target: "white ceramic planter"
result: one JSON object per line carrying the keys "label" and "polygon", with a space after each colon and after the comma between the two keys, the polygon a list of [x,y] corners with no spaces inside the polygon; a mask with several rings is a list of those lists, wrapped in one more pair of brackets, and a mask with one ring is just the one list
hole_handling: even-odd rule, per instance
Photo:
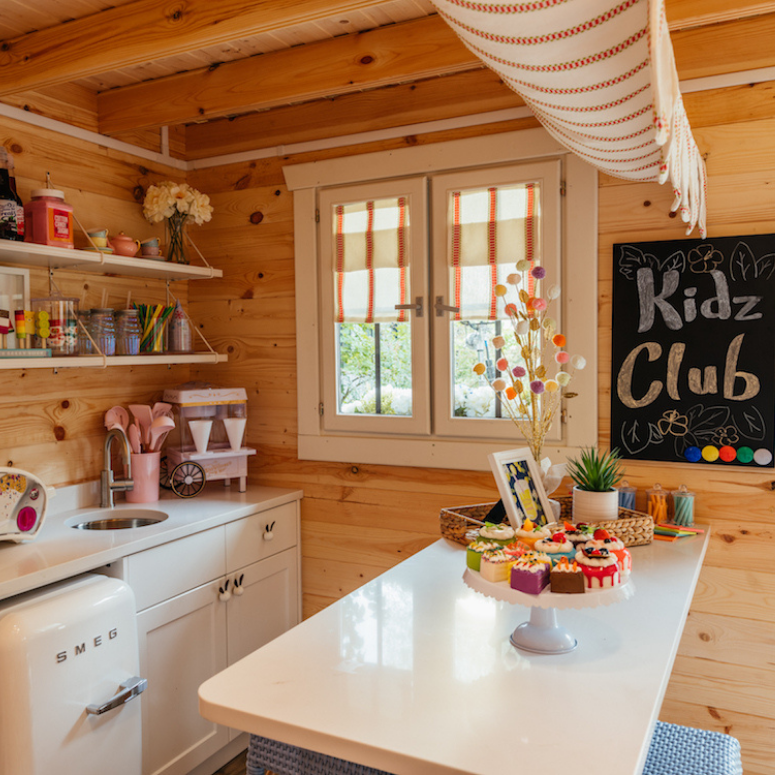
{"label": "white ceramic planter", "polygon": [[583,522],[587,523],[594,522],[614,520],[618,518],[618,491],[614,489],[604,492],[583,491],[574,486],[573,491],[573,519],[575,523]]}

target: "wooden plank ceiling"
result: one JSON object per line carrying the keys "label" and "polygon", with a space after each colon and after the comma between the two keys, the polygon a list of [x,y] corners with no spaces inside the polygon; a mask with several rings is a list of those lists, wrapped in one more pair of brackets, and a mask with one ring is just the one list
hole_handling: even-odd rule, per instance
{"label": "wooden plank ceiling", "polygon": [[[270,123],[267,112],[287,125],[290,107],[388,87],[441,79],[439,92],[460,85],[492,94],[495,80],[435,13],[431,0],[151,0],[2,0],[0,7],[0,101],[118,137],[142,129],[190,126],[189,137],[200,156],[216,146],[222,120],[261,114],[260,123]],[[775,0],[666,0],[679,75],[682,80],[775,66]],[[520,105],[521,101],[504,88],[493,106]],[[217,140],[197,142],[197,133]]]}

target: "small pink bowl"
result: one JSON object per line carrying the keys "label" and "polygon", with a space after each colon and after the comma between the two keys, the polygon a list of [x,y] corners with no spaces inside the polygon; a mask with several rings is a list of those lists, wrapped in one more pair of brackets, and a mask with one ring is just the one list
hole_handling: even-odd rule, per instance
{"label": "small pink bowl", "polygon": [[143,246],[141,249],[141,255],[144,257],[159,257],[161,254],[161,250],[159,247],[155,247]]}

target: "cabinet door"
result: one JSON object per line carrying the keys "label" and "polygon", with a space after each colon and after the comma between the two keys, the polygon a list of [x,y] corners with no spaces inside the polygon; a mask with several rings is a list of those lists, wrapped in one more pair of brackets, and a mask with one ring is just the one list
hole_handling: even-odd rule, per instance
{"label": "cabinet door", "polygon": [[142,698],[143,775],[183,775],[228,743],[228,730],[200,717],[198,710],[198,686],[226,667],[226,604],[220,601],[218,592],[219,582],[212,582],[186,592],[141,612],[137,616],[140,652],[141,674],[148,679],[148,687]]}
{"label": "cabinet door", "polygon": [[[232,574],[231,578],[242,578],[243,593],[230,599],[227,606],[228,651],[228,661],[230,665],[241,659],[299,623],[299,598],[297,564],[297,551],[295,547],[263,560],[252,564]],[[240,734],[239,730],[229,729],[229,740],[235,739]]]}
{"label": "cabinet door", "polygon": [[298,623],[298,581],[296,548],[292,548],[261,561],[249,565],[230,575],[231,578],[242,578],[243,593],[230,599],[227,606],[228,647],[228,663],[232,664],[251,653]]}

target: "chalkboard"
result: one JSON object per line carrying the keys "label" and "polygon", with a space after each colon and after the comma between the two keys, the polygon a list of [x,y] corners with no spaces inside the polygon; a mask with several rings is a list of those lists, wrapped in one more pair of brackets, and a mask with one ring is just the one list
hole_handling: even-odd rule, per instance
{"label": "chalkboard", "polygon": [[618,447],[625,458],[729,466],[767,467],[773,465],[775,410],[775,235],[765,235],[613,245],[613,278],[611,421],[611,447]]}

